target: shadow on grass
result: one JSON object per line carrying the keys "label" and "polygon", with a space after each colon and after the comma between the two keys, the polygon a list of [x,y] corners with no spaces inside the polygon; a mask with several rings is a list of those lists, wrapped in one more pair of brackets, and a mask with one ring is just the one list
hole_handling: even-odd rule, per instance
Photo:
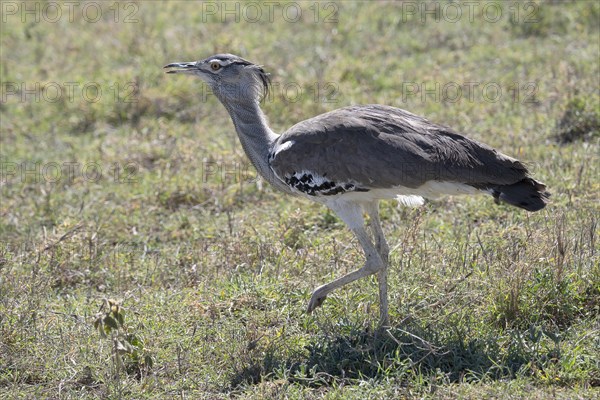
{"label": "shadow on grass", "polygon": [[498,337],[466,339],[467,335],[456,331],[403,325],[402,327],[393,327],[385,331],[369,332],[355,326],[339,326],[321,334],[303,349],[287,356],[277,356],[282,346],[268,346],[261,351],[261,356],[255,358],[234,373],[230,381],[233,387],[248,384],[256,384],[264,380],[281,379],[310,386],[322,386],[341,382],[350,383],[354,380],[382,379],[392,377],[401,381],[426,383],[441,378],[445,383],[472,382],[487,379],[512,379],[523,366],[540,360],[539,355],[527,351],[527,343],[540,340],[543,333],[533,328],[522,336],[510,338],[506,347]]}

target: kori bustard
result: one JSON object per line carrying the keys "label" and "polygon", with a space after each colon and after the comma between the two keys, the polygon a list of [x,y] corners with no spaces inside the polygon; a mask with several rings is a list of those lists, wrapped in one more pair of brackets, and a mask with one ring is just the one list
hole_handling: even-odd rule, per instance
{"label": "kori bustard", "polygon": [[[424,198],[436,198],[442,195],[488,193],[498,202],[503,202],[532,212],[545,208],[549,195],[544,184],[533,179],[523,163],[492,148],[404,110],[382,105],[351,106],[335,110],[298,123],[279,136],[271,130],[259,105],[261,99],[268,94],[270,79],[262,67],[233,54],[218,54],[196,62],[179,62],[166,65],[167,73],[191,74],[203,79],[230,114],[243,149],[260,175],[274,187],[288,194],[301,196],[326,205],[342,219],[355,234],[367,259],[361,268],[317,288],[312,294],[307,310],[311,312],[322,304],[328,294],[337,288],[372,274],[377,274],[379,289],[380,325],[389,326],[387,287],[387,275],[389,248],[380,225],[378,206],[380,199],[395,199],[406,205],[421,205]],[[367,233],[363,213],[369,214],[372,237]]]}

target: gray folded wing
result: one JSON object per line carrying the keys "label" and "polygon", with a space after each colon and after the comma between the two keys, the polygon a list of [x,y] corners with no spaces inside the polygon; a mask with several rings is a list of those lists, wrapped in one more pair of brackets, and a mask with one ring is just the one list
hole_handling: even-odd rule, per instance
{"label": "gray folded wing", "polygon": [[276,175],[283,179],[303,171],[324,177],[333,182],[352,182],[365,189],[386,188],[397,186],[416,188],[431,180],[446,182],[464,183],[480,189],[516,183],[528,176],[528,171],[522,163],[497,151],[486,145],[467,138],[445,127],[432,123],[421,117],[397,108],[378,105],[367,105],[342,108],[298,123],[280,136],[270,156],[270,165]]}

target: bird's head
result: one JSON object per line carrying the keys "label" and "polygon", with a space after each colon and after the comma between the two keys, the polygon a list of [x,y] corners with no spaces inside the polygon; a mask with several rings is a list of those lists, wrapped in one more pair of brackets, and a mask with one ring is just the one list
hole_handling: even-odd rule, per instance
{"label": "bird's head", "polygon": [[168,64],[164,68],[170,69],[166,72],[173,74],[178,73],[194,75],[198,76],[207,83],[218,98],[225,104],[238,102],[259,101],[268,95],[270,80],[268,75],[261,66],[252,63],[238,56],[230,54],[218,54],[196,62],[180,62]]}

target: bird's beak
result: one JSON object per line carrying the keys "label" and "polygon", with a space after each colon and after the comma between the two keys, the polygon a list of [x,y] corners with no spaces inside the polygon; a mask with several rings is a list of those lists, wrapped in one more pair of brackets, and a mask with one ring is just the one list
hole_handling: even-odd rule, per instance
{"label": "bird's beak", "polygon": [[171,69],[165,72],[167,73],[173,74],[178,73],[191,73],[196,72],[199,70],[197,62],[182,62],[178,63],[172,63],[165,66],[163,68],[167,69]]}

